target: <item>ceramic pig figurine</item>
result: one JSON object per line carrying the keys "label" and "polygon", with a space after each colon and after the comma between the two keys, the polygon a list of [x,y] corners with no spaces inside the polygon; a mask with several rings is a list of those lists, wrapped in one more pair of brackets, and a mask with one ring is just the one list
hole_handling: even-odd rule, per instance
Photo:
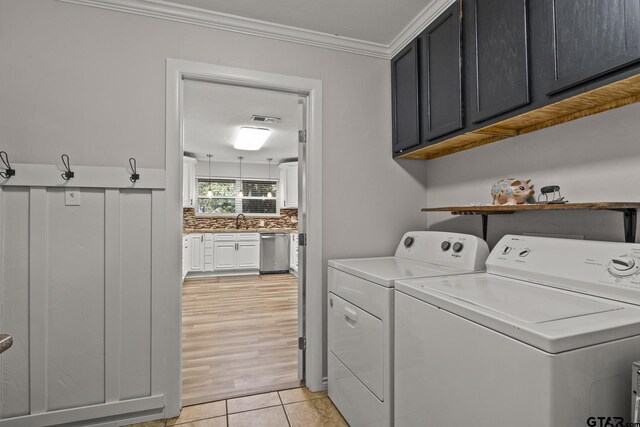
{"label": "ceramic pig figurine", "polygon": [[491,192],[493,201],[493,205],[514,205],[526,203],[526,202],[535,192],[530,184],[531,180],[521,180],[510,178],[500,180],[493,184]]}

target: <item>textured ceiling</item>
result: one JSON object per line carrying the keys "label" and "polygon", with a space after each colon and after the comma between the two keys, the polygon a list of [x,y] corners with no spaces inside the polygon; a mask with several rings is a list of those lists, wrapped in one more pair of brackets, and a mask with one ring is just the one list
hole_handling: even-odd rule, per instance
{"label": "textured ceiling", "polygon": [[[184,84],[184,151],[196,153],[200,158],[212,153],[216,161],[235,161],[238,156],[244,156],[246,162],[266,163],[270,156],[276,163],[284,159],[297,157],[298,109],[298,95],[258,89],[187,80]],[[257,151],[236,150],[233,146],[238,129],[243,126],[269,128],[272,132],[262,148]],[[249,121],[252,114],[278,117],[282,119],[279,124],[268,124]]]}

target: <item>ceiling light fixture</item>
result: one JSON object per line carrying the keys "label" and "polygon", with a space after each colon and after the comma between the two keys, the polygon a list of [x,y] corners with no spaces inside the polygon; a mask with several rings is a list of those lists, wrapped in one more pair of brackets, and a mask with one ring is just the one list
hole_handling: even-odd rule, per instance
{"label": "ceiling light fixture", "polygon": [[261,148],[269,136],[271,131],[265,128],[241,127],[237,135],[234,145],[234,149],[255,151]]}
{"label": "ceiling light fixture", "polygon": [[207,197],[211,199],[213,196],[213,192],[211,188],[211,158],[214,156],[211,154],[207,154],[208,160],[208,167],[209,177],[208,186]]}
{"label": "ceiling light fixture", "polygon": [[[274,159],[270,158],[267,158],[268,162],[268,166],[269,182],[270,188],[272,184],[271,183],[270,169],[271,161]],[[270,189],[267,194],[267,198],[273,198],[273,195]]]}
{"label": "ceiling light fixture", "polygon": [[240,184],[239,182],[240,188],[237,194],[237,197],[241,198],[245,195],[243,195],[242,186],[242,161],[244,157],[242,156],[238,156],[239,164],[239,168]]}

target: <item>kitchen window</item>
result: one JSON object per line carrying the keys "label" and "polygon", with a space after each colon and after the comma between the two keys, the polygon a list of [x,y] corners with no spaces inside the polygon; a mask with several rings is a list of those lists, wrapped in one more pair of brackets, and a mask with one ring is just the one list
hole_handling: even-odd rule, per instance
{"label": "kitchen window", "polygon": [[[241,180],[220,178],[197,178],[197,212],[201,215],[209,215],[218,216],[243,214],[254,215],[278,215],[277,197],[278,193],[278,180],[265,180],[245,179]],[[238,198],[238,192],[242,190],[243,196]]]}

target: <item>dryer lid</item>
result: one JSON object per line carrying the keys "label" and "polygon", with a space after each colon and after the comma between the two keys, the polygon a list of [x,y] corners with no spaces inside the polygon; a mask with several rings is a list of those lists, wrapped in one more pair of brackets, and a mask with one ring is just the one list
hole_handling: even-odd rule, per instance
{"label": "dryer lid", "polygon": [[420,279],[396,282],[396,289],[462,317],[550,353],[558,353],[640,334],[640,311],[629,305],[617,302],[489,274],[483,273],[461,276],[444,277],[437,279]]}

